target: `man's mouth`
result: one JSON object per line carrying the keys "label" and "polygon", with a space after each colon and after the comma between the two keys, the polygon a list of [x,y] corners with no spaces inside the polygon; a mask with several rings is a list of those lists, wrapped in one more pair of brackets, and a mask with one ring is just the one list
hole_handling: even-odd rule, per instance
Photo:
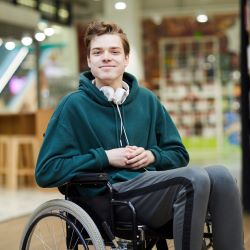
{"label": "man's mouth", "polygon": [[113,65],[103,65],[98,68],[112,68],[116,66]]}

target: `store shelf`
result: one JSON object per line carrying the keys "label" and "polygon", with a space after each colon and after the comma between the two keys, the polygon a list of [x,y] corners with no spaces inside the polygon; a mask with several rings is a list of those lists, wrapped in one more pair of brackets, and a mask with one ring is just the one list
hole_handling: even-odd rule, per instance
{"label": "store shelf", "polygon": [[189,37],[180,39],[162,39],[160,42],[160,54],[161,76],[158,94],[162,102],[166,107],[171,116],[175,122],[183,138],[198,138],[206,140],[211,140],[216,143],[203,144],[206,145],[218,146],[222,140],[223,132],[221,101],[221,88],[219,70],[219,42],[217,38],[213,37],[208,37],[198,38]]}

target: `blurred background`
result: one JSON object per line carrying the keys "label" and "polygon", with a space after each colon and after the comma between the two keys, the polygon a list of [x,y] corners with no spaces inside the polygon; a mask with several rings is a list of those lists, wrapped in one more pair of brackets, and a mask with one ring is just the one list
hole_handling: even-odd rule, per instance
{"label": "blurred background", "polygon": [[119,24],[128,36],[131,46],[130,63],[127,70],[138,78],[141,84],[153,91],[166,107],[177,126],[191,157],[191,165],[202,167],[212,164],[226,165],[237,180],[241,193],[245,213],[250,212],[250,186],[249,105],[248,32],[250,28],[250,1],[222,0],[136,0],[16,0],[1,0],[0,5],[0,192],[0,224],[17,217],[29,214],[39,204],[48,199],[60,196],[54,189],[39,189],[34,182],[34,168],[36,159],[49,118],[62,96],[78,88],[79,72],[87,70],[86,53],[83,42],[84,32],[88,23],[93,20],[113,21]]}

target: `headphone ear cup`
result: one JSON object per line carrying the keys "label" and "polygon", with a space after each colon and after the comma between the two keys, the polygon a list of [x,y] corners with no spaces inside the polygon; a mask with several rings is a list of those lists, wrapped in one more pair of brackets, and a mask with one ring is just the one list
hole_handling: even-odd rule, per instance
{"label": "headphone ear cup", "polygon": [[100,88],[100,91],[102,91],[104,95],[105,95],[108,100],[109,101],[113,101],[113,98],[115,93],[113,88],[108,86],[103,86],[105,87]]}
{"label": "headphone ear cup", "polygon": [[126,90],[122,88],[118,88],[115,92],[114,94],[113,101],[117,104],[122,104],[125,100],[127,96],[127,92]]}
{"label": "headphone ear cup", "polygon": [[116,89],[116,92],[112,87],[108,86],[103,86],[105,87],[101,87],[100,89],[106,97],[110,102],[112,101],[116,104],[121,104],[125,101],[127,96],[128,96],[129,92],[129,90],[124,90],[126,89],[120,88]]}

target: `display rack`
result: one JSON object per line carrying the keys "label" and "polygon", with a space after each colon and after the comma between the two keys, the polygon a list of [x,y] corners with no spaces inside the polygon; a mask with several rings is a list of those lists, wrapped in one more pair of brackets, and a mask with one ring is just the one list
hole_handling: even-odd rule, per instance
{"label": "display rack", "polygon": [[162,39],[160,42],[160,85],[158,95],[176,124],[183,138],[203,138],[203,143],[206,139],[212,146],[217,146],[221,145],[223,134],[222,112],[221,103],[221,88],[219,70],[219,42],[217,37],[204,37],[200,38],[186,37],[184,38],[178,38]]}

